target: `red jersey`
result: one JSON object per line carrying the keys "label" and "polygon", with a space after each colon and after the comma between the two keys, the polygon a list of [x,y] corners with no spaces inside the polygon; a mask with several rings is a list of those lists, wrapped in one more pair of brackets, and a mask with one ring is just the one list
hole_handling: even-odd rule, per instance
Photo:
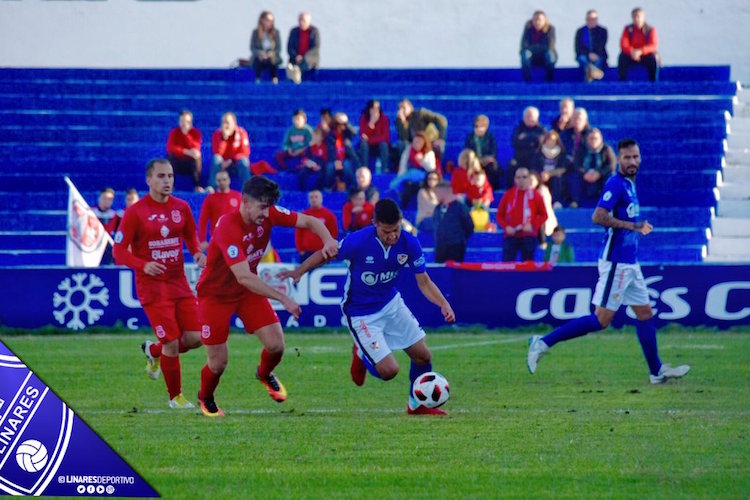
{"label": "red jersey", "polygon": [[469,187],[468,173],[466,169],[460,167],[456,167],[453,171],[451,175],[451,182],[452,190],[454,194],[467,194]]}
{"label": "red jersey", "polygon": [[482,205],[490,205],[494,200],[494,194],[491,185],[486,181],[485,184],[481,186],[474,184],[470,184],[466,193],[468,203],[472,205],[478,201]]}
{"label": "red jersey", "polygon": [[271,206],[269,210],[269,215],[261,225],[245,224],[239,211],[233,212],[222,217],[216,226],[208,250],[207,264],[198,281],[197,290],[199,297],[211,297],[229,301],[236,300],[246,293],[252,293],[238,282],[230,267],[241,262],[247,262],[251,272],[257,274],[257,267],[266,250],[273,226],[295,227],[298,214],[278,206]]}
{"label": "red jersey", "polygon": [[358,230],[371,225],[374,213],[374,207],[371,203],[366,201],[360,211],[356,213],[352,212],[353,206],[351,200],[350,202],[345,203],[342,210],[343,227],[348,231]]}
{"label": "red jersey", "polygon": [[216,192],[207,196],[204,201],[201,208],[198,225],[198,237],[201,242],[208,241],[207,236],[207,228],[212,232],[219,218],[223,215],[237,210],[240,205],[242,194],[231,189],[228,193]]}
{"label": "red jersey", "polygon": [[[163,203],[157,202],[148,194],[126,210],[121,224],[115,235],[113,254],[117,264],[128,266],[135,270],[135,279],[137,295],[142,305],[161,300],[193,296],[185,275],[184,266],[183,240],[193,255],[201,250],[196,231],[195,222],[189,206],[185,201],[171,196]],[[163,274],[156,276],[146,275],[143,270],[145,263],[155,261],[166,265],[167,269]]]}
{"label": "red jersey", "polygon": [[[323,242],[318,236],[309,229],[301,228],[295,229],[295,245],[298,252],[306,253],[307,252],[314,252],[323,248]],[[338,234],[338,222],[335,214],[325,207],[315,208],[307,208],[302,214],[317,218],[323,222],[333,238],[337,238]]]}
{"label": "red jersey", "polygon": [[184,150],[189,149],[196,149],[200,151],[202,142],[202,133],[196,128],[191,128],[186,135],[183,133],[180,127],[175,127],[170,132],[167,141],[166,148],[168,156],[174,156],[180,158],[187,158],[184,154]]}
{"label": "red jersey", "polygon": [[238,160],[244,158],[249,158],[250,154],[250,150],[249,137],[247,131],[243,128],[238,126],[233,134],[226,139],[223,138],[221,129],[216,130],[212,137],[212,148],[213,154],[221,156],[225,160]]}

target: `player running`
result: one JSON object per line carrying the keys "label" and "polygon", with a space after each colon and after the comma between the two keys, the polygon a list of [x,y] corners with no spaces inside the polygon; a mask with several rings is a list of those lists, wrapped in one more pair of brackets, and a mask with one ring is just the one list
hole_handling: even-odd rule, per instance
{"label": "player running", "polygon": [[637,258],[638,242],[640,237],[650,233],[654,227],[647,221],[638,221],[639,205],[636,193],[635,180],[641,161],[639,146],[635,140],[625,139],[618,144],[618,172],[607,181],[592,218],[593,222],[606,228],[605,241],[599,260],[599,277],[592,302],[596,306],[595,313],[574,320],[556,329],[544,337],[537,335],[530,337],[527,362],[530,373],[535,373],[539,359],[555,344],[606,328],[611,322],[616,312],[623,303],[631,306],[637,317],[636,332],[650,371],[650,383],[655,384],[663,383],[670,378],[681,378],[691,369],[687,364],[675,367],[661,363],[658,352],[656,333],[649,296]]}
{"label": "player running", "polygon": [[271,398],[278,402],[286,401],[287,391],[272,370],[280,363],[284,350],[284,335],[279,319],[267,298],[278,300],[288,312],[298,317],[301,311],[300,306],[290,298],[265,284],[257,275],[257,266],[267,247],[274,225],[309,229],[323,240],[324,246],[320,252],[328,258],[335,256],[339,245],[319,219],[285,209],[274,205],[280,197],[279,187],[276,183],[262,176],[255,176],[244,183],[239,210],[222,216],[215,227],[208,249],[207,265],[197,284],[202,332],[202,342],[206,346],[207,362],[201,372],[201,388],[198,396],[203,414],[209,417],[225,416],[214,400],[214,394],[228,361],[228,338],[231,315],[238,314],[247,333],[254,333],[263,345],[260,362],[254,375],[265,386]]}
{"label": "player running", "polygon": [[[446,322],[455,322],[455,316],[451,306],[426,272],[424,255],[419,241],[412,235],[401,231],[402,214],[396,202],[390,199],[381,199],[375,206],[374,225],[348,235],[339,244],[338,258],[348,263],[348,273],[342,307],[349,329],[354,341],[351,369],[352,380],[359,386],[364,384],[367,371],[377,378],[390,381],[400,369],[392,350],[403,349],[411,359],[409,377],[412,384],[417,377],[432,370],[431,355],[425,341],[425,333],[405,304],[396,287],[396,280],[401,269],[409,267],[413,271],[420,291],[430,301],[439,306]],[[296,284],[303,274],[325,263],[327,259],[323,251],[317,251],[295,270],[279,273],[280,279],[291,278]],[[421,406],[410,394],[407,409],[407,414],[447,415],[443,409]]]}
{"label": "player running", "polygon": [[146,182],[149,187],[149,194],[126,210],[121,224],[115,235],[113,253],[116,263],[134,269],[137,296],[158,339],[158,343],[147,341],[141,346],[148,360],[147,371],[151,378],[156,379],[161,371],[164,376],[171,408],[194,408],[193,404],[182,395],[180,361],[179,354],[200,346],[200,324],[198,320],[198,302],[188,284],[184,270],[183,241],[192,254],[195,262],[201,267],[205,265],[206,256],[201,252],[194,219],[189,206],[186,202],[171,195],[174,184],[174,175],[172,166],[167,159],[154,159],[148,162],[146,170]]}

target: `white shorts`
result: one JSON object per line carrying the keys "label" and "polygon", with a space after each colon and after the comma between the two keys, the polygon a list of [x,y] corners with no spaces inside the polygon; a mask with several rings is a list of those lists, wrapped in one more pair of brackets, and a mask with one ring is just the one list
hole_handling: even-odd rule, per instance
{"label": "white shorts", "polygon": [[391,301],[379,311],[370,315],[346,317],[350,332],[362,355],[368,357],[374,366],[394,350],[408,348],[415,344],[425,337],[425,333],[398,293]]}
{"label": "white shorts", "polygon": [[599,276],[592,302],[593,304],[616,312],[622,304],[629,305],[648,305],[650,301],[642,272],[639,263],[632,264],[616,263],[602,260],[598,261]]}

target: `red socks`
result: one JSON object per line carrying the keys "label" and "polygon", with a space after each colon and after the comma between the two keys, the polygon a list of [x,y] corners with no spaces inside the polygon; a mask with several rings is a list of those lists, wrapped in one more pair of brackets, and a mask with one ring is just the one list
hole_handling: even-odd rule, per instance
{"label": "red socks", "polygon": [[169,395],[170,400],[177,396],[182,392],[181,385],[181,368],[179,356],[173,357],[163,355],[161,358],[161,368]]}
{"label": "red socks", "polygon": [[273,354],[269,352],[264,348],[261,353],[261,361],[258,370],[258,375],[262,380],[268,377],[276,366],[280,363],[283,355],[283,351],[276,354]]}
{"label": "red socks", "polygon": [[201,371],[201,387],[199,395],[199,399],[205,400],[206,398],[213,397],[216,388],[220,382],[221,374],[216,374],[212,372],[207,363]]}

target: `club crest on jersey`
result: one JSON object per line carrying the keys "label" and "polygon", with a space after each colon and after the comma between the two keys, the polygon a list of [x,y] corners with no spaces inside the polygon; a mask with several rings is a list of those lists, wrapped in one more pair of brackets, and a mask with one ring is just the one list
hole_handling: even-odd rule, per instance
{"label": "club crest on jersey", "polygon": [[264,232],[264,230],[262,226],[257,226],[257,235],[259,238],[263,236]]}
{"label": "club crest on jersey", "polygon": [[408,258],[408,255],[406,254],[398,254],[397,257],[397,263],[398,261],[399,265],[403,265],[407,262]]}
{"label": "club crest on jersey", "polygon": [[607,191],[603,194],[602,198],[604,201],[608,201],[611,199],[612,195],[611,191]]}
{"label": "club crest on jersey", "polygon": [[162,226],[160,229],[160,233],[162,237],[166,238],[169,234],[169,228],[165,226]]}
{"label": "club crest on jersey", "polygon": [[229,202],[230,206],[235,207],[239,206],[238,205],[238,201],[234,198],[233,198],[229,200]]}
{"label": "club crest on jersey", "polygon": [[158,338],[165,338],[166,336],[166,332],[163,326],[158,324],[155,330],[155,333]]}
{"label": "club crest on jersey", "polygon": [[172,220],[174,223],[179,224],[182,220],[182,216],[179,210],[172,210],[171,214]]}

